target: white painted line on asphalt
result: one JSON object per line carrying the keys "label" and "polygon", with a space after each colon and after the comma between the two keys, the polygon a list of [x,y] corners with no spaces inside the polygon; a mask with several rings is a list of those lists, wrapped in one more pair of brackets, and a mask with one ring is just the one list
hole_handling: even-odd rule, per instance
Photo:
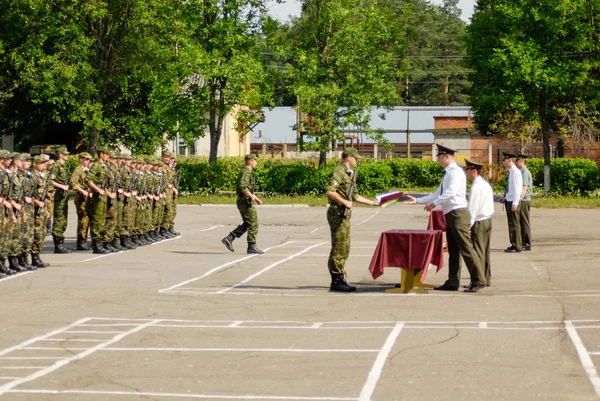
{"label": "white painted line on asphalt", "polygon": [[398,322],[389,335],[380,351],[370,371],[359,397],[359,401],[370,401],[382,372],[385,363],[391,350],[395,343],[397,338],[402,330],[405,323],[403,322]]}
{"label": "white painted line on asphalt", "polygon": [[90,348],[79,354],[74,355],[68,358],[63,359],[28,376],[5,384],[0,387],[0,396],[17,386],[44,376],[75,360],[79,360],[120,340],[127,336],[138,332],[161,321],[157,319],[140,325],[126,332],[124,332],[114,337],[110,340]]}
{"label": "white painted line on asphalt", "polygon": [[375,217],[376,215],[380,213],[380,211],[378,211],[366,219],[352,226],[356,227],[359,226]]}
{"label": "white painted line on asphalt", "polygon": [[[203,274],[203,275],[183,282],[172,286],[168,288],[159,290],[158,292],[161,293],[172,291],[174,289],[184,286],[188,284],[196,281],[201,280],[215,273],[232,265],[234,265],[245,260],[260,256],[256,254],[252,254],[226,263],[216,267]],[[271,247],[264,250],[265,253],[272,249],[279,248],[294,242],[290,241],[282,244]]]}
{"label": "white painted line on asphalt", "polygon": [[598,374],[593,362],[586,348],[578,334],[577,331],[571,321],[566,321],[565,326],[568,334],[576,349],[581,362],[594,388],[597,395],[600,396],[600,377],[598,377]]}
{"label": "white painted line on asphalt", "polygon": [[74,342],[103,342],[107,340],[105,339],[69,339],[59,338],[56,338],[52,339],[44,339],[39,341],[52,342],[63,342],[67,341]]}
{"label": "white painted line on asphalt", "polygon": [[250,276],[244,280],[239,283],[232,286],[224,289],[215,293],[222,294],[238,287],[250,281],[264,273],[281,264],[309,251],[314,248],[325,244],[325,242],[321,242],[321,243],[311,246],[307,248],[300,252],[274,263],[266,267],[260,271]]}
{"label": "white painted line on asphalt", "polygon": [[288,352],[293,353],[376,353],[380,352],[380,349],[309,349],[287,348],[174,348],[152,347],[137,348],[133,347],[113,347],[111,348],[104,348],[103,351],[140,352],[138,351],[151,352],[224,352],[254,352],[277,353],[284,353]]}
{"label": "white painted line on asphalt", "polygon": [[41,336],[33,338],[15,346],[11,347],[5,349],[0,351],[0,356],[5,355],[17,350],[23,349],[29,345],[41,340],[46,339],[55,335],[63,332],[77,326],[90,320],[90,318],[85,318],[75,322],[70,325],[64,327]]}
{"label": "white painted line on asphalt", "polygon": [[35,389],[31,390],[27,389],[19,389],[8,391],[11,393],[48,394],[56,395],[73,394],[107,396],[112,395],[144,397],[160,397],[183,398],[210,399],[243,400],[269,400],[292,401],[358,401],[356,397],[324,397],[294,396],[280,396],[250,395],[246,394],[242,395],[220,395],[206,394],[184,393],[170,393],[148,392],[130,391],[132,392],[120,391],[104,391],[82,390],[53,390]]}
{"label": "white painted line on asphalt", "polygon": [[151,246],[158,245],[165,242],[177,240],[183,237],[180,235],[173,238],[166,239],[156,242],[150,244]]}
{"label": "white painted line on asphalt", "polygon": [[217,228],[223,227],[225,225],[217,225],[206,229],[196,230],[192,229],[192,230],[185,229],[181,229],[182,232],[205,232],[210,231]]}
{"label": "white painted line on asphalt", "polygon": [[478,326],[478,328],[483,329],[487,329],[488,327],[488,326],[487,322],[480,322]]}
{"label": "white painted line on asphalt", "polygon": [[82,262],[86,262],[95,260],[100,259],[105,257],[114,255],[122,252],[118,252],[116,253],[112,253],[98,256],[83,260]]}
{"label": "white painted line on asphalt", "polygon": [[0,282],[5,281],[7,281],[16,278],[22,277],[28,274],[34,273],[32,272],[34,271],[27,271],[29,272],[24,272],[8,276],[4,278],[0,279]]}
{"label": "white painted line on asphalt", "polygon": [[122,331],[87,331],[80,330],[76,331],[66,331],[63,333],[76,334],[118,334],[125,333]]}

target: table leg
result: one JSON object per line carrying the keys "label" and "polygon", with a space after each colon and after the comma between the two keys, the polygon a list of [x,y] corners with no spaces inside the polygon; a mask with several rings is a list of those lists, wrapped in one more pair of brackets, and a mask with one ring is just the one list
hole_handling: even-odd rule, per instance
{"label": "table leg", "polygon": [[423,269],[407,269],[401,268],[401,282],[399,288],[389,289],[384,292],[389,293],[428,293],[429,289],[435,288],[435,285],[421,283],[421,278],[423,273]]}

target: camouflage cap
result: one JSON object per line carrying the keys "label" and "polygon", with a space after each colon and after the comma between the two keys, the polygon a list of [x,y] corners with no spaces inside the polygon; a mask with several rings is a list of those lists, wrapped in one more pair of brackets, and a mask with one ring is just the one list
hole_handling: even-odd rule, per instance
{"label": "camouflage cap", "polygon": [[131,160],[133,159],[131,155],[123,154],[121,155],[121,159],[127,160]]}
{"label": "camouflage cap", "polygon": [[59,146],[56,150],[56,154],[69,155],[70,153],[67,148],[66,146]]}
{"label": "camouflage cap", "polygon": [[20,153],[18,152],[13,152],[10,154],[10,158],[14,160],[22,160],[21,157]]}
{"label": "camouflage cap", "polygon": [[45,161],[49,161],[51,160],[49,155],[47,154],[41,154],[39,155],[41,159]]}
{"label": "camouflage cap", "polygon": [[33,158],[33,162],[38,164],[43,163],[45,163],[49,161],[49,159],[44,158],[43,155],[38,155]]}
{"label": "camouflage cap", "polygon": [[103,147],[99,147],[97,151],[98,154],[103,153],[107,155],[112,157],[113,153],[107,148]]}
{"label": "camouflage cap", "polygon": [[22,160],[27,161],[28,161],[32,160],[32,156],[28,153],[22,153],[21,156],[22,156]]}
{"label": "camouflage cap", "polygon": [[5,150],[0,150],[0,159],[9,159],[11,157],[11,153],[9,151]]}
{"label": "camouflage cap", "polygon": [[257,156],[256,155],[251,153],[252,154],[249,154],[245,155],[245,160],[246,162],[250,160],[257,160]]}
{"label": "camouflage cap", "polygon": [[82,158],[90,160],[92,160],[92,156],[87,152],[80,152],[82,153],[78,153],[80,154],[78,155],[80,159]]}
{"label": "camouflage cap", "polygon": [[342,152],[342,156],[343,158],[351,156],[358,160],[359,159],[361,159],[361,157],[358,151],[354,148],[347,148]]}
{"label": "camouflage cap", "polygon": [[174,154],[170,151],[166,150],[168,151],[163,151],[162,153],[162,157],[174,157]]}

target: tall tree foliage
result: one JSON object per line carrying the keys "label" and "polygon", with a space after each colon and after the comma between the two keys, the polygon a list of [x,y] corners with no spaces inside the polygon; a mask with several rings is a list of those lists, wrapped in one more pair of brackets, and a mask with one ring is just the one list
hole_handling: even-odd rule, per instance
{"label": "tall tree foliage", "polygon": [[576,0],[572,1],[552,0],[480,0],[468,31],[467,45],[470,65],[474,69],[472,102],[477,118],[477,123],[481,131],[487,132],[505,116],[516,116],[525,125],[539,124],[544,146],[545,173],[544,178],[545,191],[550,189],[550,138],[569,114],[589,122],[597,109],[598,99],[597,95],[599,63],[597,15],[600,8],[600,0]]}
{"label": "tall tree foliage", "polygon": [[288,38],[290,62],[288,72],[290,89],[299,99],[297,107],[302,114],[310,116],[310,123],[304,124],[307,136],[314,139],[312,146],[321,151],[321,163],[325,162],[325,151],[331,149],[341,137],[341,128],[351,124],[367,128],[371,106],[394,106],[399,101],[396,89],[397,73],[395,66],[396,59],[401,55],[402,32],[390,18],[391,14],[374,0],[306,0],[303,6],[302,14]]}
{"label": "tall tree foliage", "polygon": [[178,4],[176,11],[176,40],[173,44],[175,62],[163,77],[161,85],[154,93],[152,102],[164,129],[172,133],[177,131],[189,143],[208,132],[210,136],[210,163],[214,164],[217,159],[219,143],[223,132],[223,122],[230,112],[239,120],[238,126],[244,132],[262,117],[259,111],[261,106],[269,103],[272,93],[270,82],[266,77],[257,46],[257,36],[261,36],[265,13],[264,0],[188,0]]}
{"label": "tall tree foliage", "polygon": [[469,75],[470,71],[465,64],[466,49],[464,42],[464,37],[466,33],[466,23],[460,19],[461,12],[458,6],[458,0],[444,0],[442,5],[430,4],[422,0],[410,0],[405,3],[413,9],[412,18],[408,27],[406,58],[410,62],[404,64],[405,75],[399,85],[400,90],[405,102],[410,105],[444,106],[467,105],[470,86]]}
{"label": "tall tree foliage", "polygon": [[149,117],[147,105],[168,41],[170,15],[169,1],[163,0],[6,0],[0,7],[0,38],[4,43],[5,51],[0,62],[6,74],[2,90],[5,100],[2,104],[0,124],[6,134],[14,134],[18,139],[32,129],[43,130],[49,123],[79,122],[83,128],[82,135],[89,143],[89,148],[93,153],[100,143],[113,145],[122,144],[134,149],[149,150],[162,139]]}

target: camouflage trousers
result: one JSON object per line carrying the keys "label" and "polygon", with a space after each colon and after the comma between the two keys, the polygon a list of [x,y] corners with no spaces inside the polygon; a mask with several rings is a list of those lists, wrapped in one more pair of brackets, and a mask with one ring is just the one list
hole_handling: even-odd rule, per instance
{"label": "camouflage trousers", "polygon": [[111,242],[114,238],[117,227],[117,200],[108,198],[107,201],[106,220],[104,238],[104,242]]}
{"label": "camouflage trousers", "polygon": [[[11,225],[10,230],[8,237],[8,256],[11,257],[17,256],[21,253],[20,242],[21,237],[22,233],[23,217],[22,211],[18,212],[14,209],[9,212],[9,221],[11,221]],[[16,220],[16,223],[14,223],[13,216]]]}
{"label": "camouflage trousers", "polygon": [[35,207],[34,218],[34,234],[31,252],[35,254],[39,254],[43,248],[44,243],[47,233],[47,224],[50,215],[47,209],[43,208]]}
{"label": "camouflage trousers", "polygon": [[327,212],[327,218],[330,228],[332,245],[328,261],[328,268],[331,275],[336,274],[346,274],[345,267],[345,263],[349,255],[350,249],[350,220],[351,214],[349,213],[345,217],[341,215],[341,209],[335,205],[330,205]]}
{"label": "camouflage trousers", "polygon": [[146,202],[146,206],[144,210],[143,225],[143,232],[148,232],[152,230],[153,230],[153,217],[154,207],[153,209],[154,201],[152,200],[148,199],[144,202]]}
{"label": "camouflage trousers", "polygon": [[55,239],[64,240],[65,237],[64,234],[65,233],[68,221],[68,193],[62,190],[58,190],[54,196],[53,220],[52,235]]}
{"label": "camouflage trousers", "polygon": [[45,208],[47,209],[48,213],[48,218],[46,219],[47,229],[49,232],[52,228],[51,226],[54,213],[54,198],[51,199],[49,195],[45,201]]}
{"label": "camouflage trousers", "polygon": [[128,198],[123,202],[122,223],[120,235],[123,236],[128,236],[133,235],[133,229],[134,221],[133,217],[134,215],[133,211],[134,209],[135,199]]}
{"label": "camouflage trousers", "polygon": [[168,189],[166,192],[166,199],[164,207],[164,217],[161,223],[161,229],[168,230],[173,227],[173,224],[175,211],[174,192]]}
{"label": "camouflage trousers", "polygon": [[236,204],[242,218],[242,223],[235,228],[231,233],[237,238],[241,237],[244,233],[248,232],[247,239],[247,243],[256,243],[256,240],[258,232],[258,221],[256,209],[253,204],[245,199],[238,198]]}
{"label": "camouflage trousers", "polygon": [[88,198],[84,197],[82,194],[78,193],[75,198],[74,204],[75,203],[78,220],[77,227],[77,241],[83,241],[87,240],[89,228],[88,202]]}
{"label": "camouflage trousers", "polygon": [[115,233],[115,238],[119,239],[123,236],[129,236],[127,229],[126,219],[125,212],[126,206],[123,196],[119,196],[117,203],[117,229]]}
{"label": "camouflage trousers", "polygon": [[1,211],[0,218],[0,257],[5,258],[8,256],[8,240],[7,240],[10,230],[10,226],[11,224],[6,216],[7,212],[4,206],[0,206],[0,213]]}
{"label": "camouflage trousers", "polygon": [[94,196],[88,200],[89,209],[88,214],[90,219],[90,223],[91,239],[103,241],[104,240],[106,221],[107,201],[107,197],[103,196],[99,197],[98,194],[94,194]]}
{"label": "camouflage trousers", "polygon": [[24,218],[23,226],[24,230],[22,239],[21,240],[21,253],[29,253],[32,247],[34,239],[34,232],[35,214],[34,205],[27,204],[24,208],[24,212],[28,215],[26,222]]}
{"label": "camouflage trousers", "polygon": [[154,229],[158,229],[162,227],[165,219],[165,215],[166,203],[164,199],[160,199],[162,200],[157,201],[155,205],[155,207],[153,219],[153,225]]}

